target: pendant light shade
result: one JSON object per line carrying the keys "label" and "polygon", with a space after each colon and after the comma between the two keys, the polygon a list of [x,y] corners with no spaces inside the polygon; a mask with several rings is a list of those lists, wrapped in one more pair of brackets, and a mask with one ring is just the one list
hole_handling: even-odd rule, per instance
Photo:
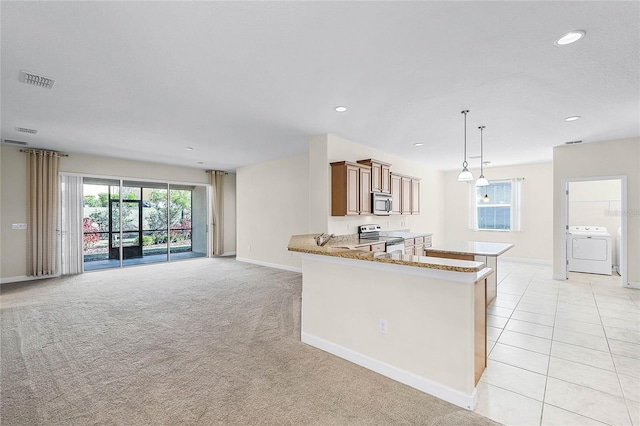
{"label": "pendant light shade", "polygon": [[474,178],[472,173],[468,169],[467,156],[466,149],[467,125],[466,121],[468,110],[464,110],[460,112],[464,115],[464,154],[463,169],[460,173],[457,180],[460,182],[465,182],[472,181]]}
{"label": "pendant light shade", "polygon": [[[487,186],[489,185],[489,181],[484,177],[483,172],[484,159],[483,158],[483,131],[485,128],[485,126],[480,126],[479,128],[481,135],[481,174],[479,178],[476,182],[476,187],[482,187]],[[488,195],[484,197],[488,199]]]}
{"label": "pendant light shade", "polygon": [[489,185],[489,181],[483,176],[482,176],[475,182],[476,187],[482,187],[487,186]]}

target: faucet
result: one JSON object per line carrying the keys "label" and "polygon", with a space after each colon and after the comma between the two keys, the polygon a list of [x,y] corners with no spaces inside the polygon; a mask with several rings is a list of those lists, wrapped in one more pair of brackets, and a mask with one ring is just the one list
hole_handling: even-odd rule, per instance
{"label": "faucet", "polygon": [[323,233],[313,238],[318,246],[324,246],[331,238],[335,237],[335,234],[326,235]]}

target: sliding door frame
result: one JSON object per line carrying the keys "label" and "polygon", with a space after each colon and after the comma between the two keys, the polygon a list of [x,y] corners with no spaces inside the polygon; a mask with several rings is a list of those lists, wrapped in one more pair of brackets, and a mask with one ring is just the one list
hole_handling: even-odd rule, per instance
{"label": "sliding door frame", "polygon": [[[91,178],[119,181],[119,205],[122,206],[122,190],[125,181],[147,182],[158,184],[165,184],[167,188],[167,217],[169,222],[170,189],[172,185],[179,186],[185,186],[204,187],[206,199],[206,221],[205,228],[206,250],[205,257],[211,257],[212,241],[209,224],[212,220],[211,201],[211,185],[206,183],[165,180],[148,178],[126,177],[106,175],[66,172],[59,172],[57,176],[74,176],[81,177],[84,183],[84,178]],[[119,268],[123,268],[123,259],[122,238],[123,234],[122,221],[122,213],[119,217],[120,222],[119,226],[120,234],[120,251]],[[170,243],[169,237],[167,240],[167,262],[171,262]],[[58,247],[60,247],[61,237],[61,233],[58,231]],[[60,230],[61,222],[61,216],[59,211],[58,218],[58,225]],[[169,223],[167,225],[167,235],[170,236]],[[79,232],[82,232],[82,223],[79,223]],[[83,190],[81,196],[81,201],[85,199]],[[61,266],[61,259],[58,255],[59,266]],[[82,263],[82,272],[84,272],[84,260]],[[109,250],[111,245],[111,241],[109,241]]]}

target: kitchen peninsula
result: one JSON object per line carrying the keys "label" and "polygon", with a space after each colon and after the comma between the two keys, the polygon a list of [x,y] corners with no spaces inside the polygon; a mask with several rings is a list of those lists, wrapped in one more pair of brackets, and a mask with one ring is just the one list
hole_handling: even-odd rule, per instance
{"label": "kitchen peninsula", "polygon": [[426,255],[441,258],[448,258],[484,262],[486,266],[492,268],[495,272],[487,279],[487,305],[493,302],[497,295],[497,257],[515,246],[509,243],[483,242],[460,241],[448,243],[434,247],[425,248]]}
{"label": "kitchen peninsula", "polygon": [[335,236],[323,246],[317,245],[313,235],[296,235],[291,238],[288,249],[302,253],[302,272],[303,276],[301,341],[467,409],[474,409],[477,401],[475,386],[486,365],[486,279],[494,272],[480,262],[381,252],[370,250],[375,243],[363,244],[357,235]]}

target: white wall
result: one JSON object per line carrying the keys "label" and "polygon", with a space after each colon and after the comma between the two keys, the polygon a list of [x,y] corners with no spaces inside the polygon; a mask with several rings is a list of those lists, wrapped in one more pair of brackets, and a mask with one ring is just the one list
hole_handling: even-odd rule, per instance
{"label": "white wall", "polygon": [[[1,146],[0,197],[0,237],[1,243],[0,278],[23,277],[26,270],[26,230],[11,230],[11,223],[26,223],[26,161],[25,154],[20,152],[18,147]],[[201,169],[173,166],[161,164],[76,154],[60,159],[60,171],[64,172],[136,179],[148,179],[175,182],[209,184],[209,175]],[[230,204],[229,215],[233,215],[235,207],[235,179],[230,178],[225,186],[225,203]],[[229,245],[233,247],[231,242],[235,241],[235,222],[232,218],[225,227],[225,241],[230,241]]]}
{"label": "white wall", "polygon": [[[432,233],[434,245],[442,242],[444,233],[444,222],[443,207],[444,203],[443,182],[443,173],[413,161],[394,156],[385,152],[344,139],[334,135],[328,134],[321,138],[315,138],[311,140],[311,144],[316,145],[315,149],[310,149],[310,168],[316,172],[310,176],[313,199],[317,210],[324,213],[326,224],[324,228],[315,223],[312,232],[327,232],[339,234],[350,234],[357,233],[357,226],[362,224],[371,223],[379,224],[383,230],[409,229],[413,232]],[[420,193],[420,215],[405,215],[375,216],[371,215],[342,217],[336,216],[331,216],[331,190],[330,163],[340,161],[354,161],[371,158],[392,164],[390,171],[411,176],[421,178]],[[322,148],[318,149],[318,145],[326,145],[326,149]]]}
{"label": "white wall", "polygon": [[[354,234],[358,225],[366,223],[378,223],[385,229],[400,229],[408,228],[413,231],[433,233],[436,242],[442,239],[444,231],[442,177],[443,173],[404,159],[328,134],[311,137],[309,143],[309,154],[266,162],[237,169],[237,196],[238,240],[237,255],[238,259],[299,269],[301,265],[299,256],[286,250],[291,235],[314,233]],[[331,193],[330,162],[344,160],[353,161],[372,158],[391,163],[392,171],[421,178],[421,214],[405,216],[374,216],[332,217],[330,212],[331,206]]]}
{"label": "white wall", "polygon": [[612,263],[616,266],[617,236],[617,231],[621,224],[621,218],[619,214],[621,207],[621,180],[601,180],[599,181],[589,181],[571,182],[569,186],[569,226],[594,226],[605,227],[612,236]]}
{"label": "white wall", "polygon": [[[444,210],[445,236],[446,241],[482,241],[511,243],[515,245],[512,249],[505,253],[504,257],[525,259],[550,262],[552,258],[552,226],[553,220],[552,163],[540,163],[505,167],[493,167],[485,169],[485,176],[490,180],[508,179],[518,177],[524,177],[522,188],[522,231],[518,232],[492,231],[474,231],[469,228],[469,184],[457,181],[458,170],[445,173],[444,182],[444,191],[446,198]],[[472,170],[475,177],[479,176],[479,170]]]}
{"label": "white wall", "polygon": [[0,148],[1,153],[0,176],[0,212],[0,244],[1,248],[0,265],[0,278],[19,276],[24,276],[26,272],[27,230],[11,230],[11,223],[27,223],[26,200],[26,161],[25,154],[21,153],[18,148],[6,146]]}
{"label": "white wall", "polygon": [[554,169],[553,186],[554,201],[553,208],[554,215],[553,228],[553,271],[555,276],[560,276],[563,247],[561,223],[563,190],[561,180],[568,179],[592,178],[627,175],[627,210],[620,213],[627,217],[627,242],[628,282],[640,283],[640,138],[630,138],[610,141],[557,146],[553,151],[553,165]]}
{"label": "white wall", "polygon": [[251,261],[263,264],[283,266],[296,269],[301,267],[301,263],[299,253],[289,252],[287,248],[291,235],[308,233],[309,221],[309,175],[308,158],[306,154],[242,167],[236,170],[237,243],[236,252],[238,259]]}
{"label": "white wall", "polygon": [[224,198],[223,213],[224,223],[223,246],[224,255],[230,255],[236,253],[236,234],[237,230],[236,225],[236,173],[230,173],[224,176],[223,187]]}

